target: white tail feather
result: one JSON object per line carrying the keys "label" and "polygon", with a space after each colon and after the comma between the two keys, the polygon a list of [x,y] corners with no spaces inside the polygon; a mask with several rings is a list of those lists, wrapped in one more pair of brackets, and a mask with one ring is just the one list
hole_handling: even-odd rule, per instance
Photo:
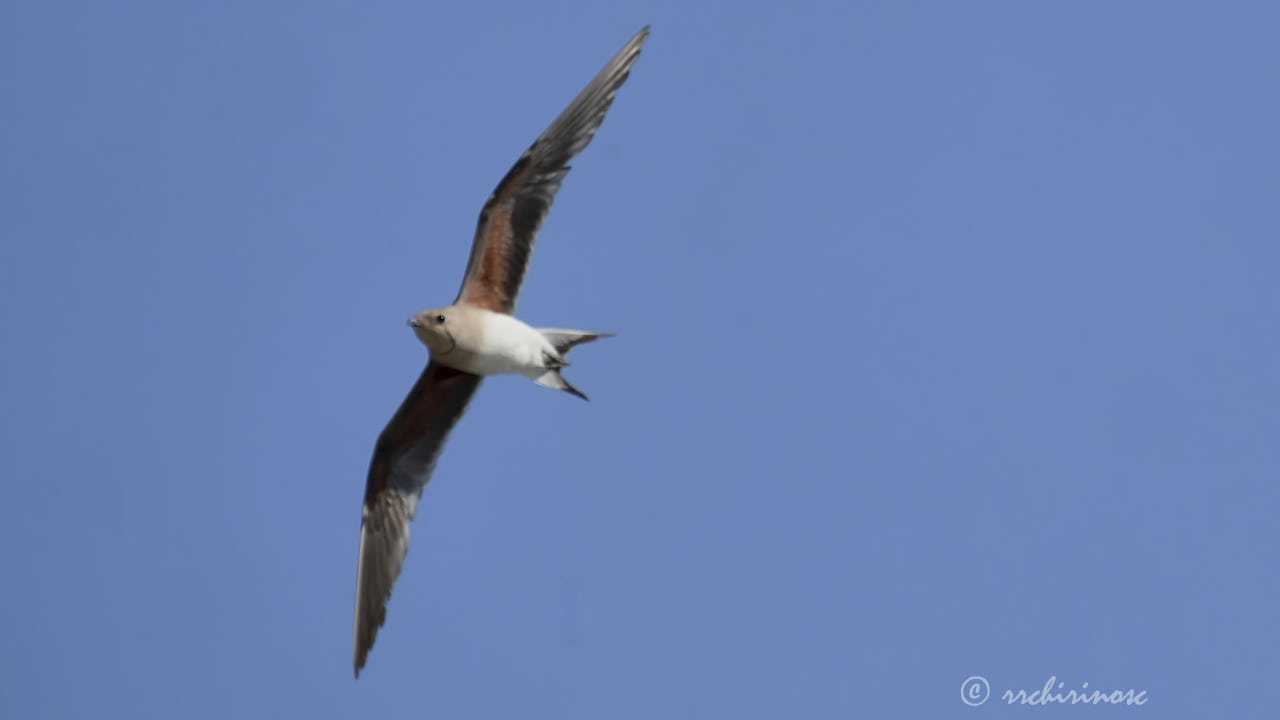
{"label": "white tail feather", "polygon": [[599,333],[565,329],[545,328],[536,329],[541,333],[562,357],[567,355],[568,351],[577,345],[596,340],[600,338],[613,337],[615,333]]}
{"label": "white tail feather", "polygon": [[570,393],[585,400],[589,399],[586,395],[574,387],[566,380],[562,376],[559,368],[549,369],[536,376],[530,375],[534,382],[545,387]]}

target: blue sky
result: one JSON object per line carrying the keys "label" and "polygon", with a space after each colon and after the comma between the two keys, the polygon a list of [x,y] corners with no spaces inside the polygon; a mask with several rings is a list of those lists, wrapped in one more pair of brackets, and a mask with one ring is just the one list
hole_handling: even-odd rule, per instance
{"label": "blue sky", "polygon": [[[0,317],[6,338],[0,358],[0,545],[4,574],[0,707],[8,717],[806,718],[1097,715],[1099,708],[1006,708],[996,695],[1058,679],[1068,688],[1145,689],[1149,704],[1111,712],[1167,718],[1268,716],[1277,672],[1280,475],[1280,101],[1275,91],[1279,10],[1267,3],[629,3],[51,3],[14,2],[0,12]],[[364,676],[351,680],[351,624],[361,497],[372,443],[427,359],[404,319],[454,298],[481,203],[515,158],[635,30],[649,22],[654,34],[595,141],[576,162],[543,229],[519,313],[530,324],[619,331],[619,338],[581,348],[567,377],[593,397],[589,405],[518,378],[489,379],[450,441],[413,526],[413,548]],[[989,679],[992,701],[967,708],[959,687],[972,674]]]}

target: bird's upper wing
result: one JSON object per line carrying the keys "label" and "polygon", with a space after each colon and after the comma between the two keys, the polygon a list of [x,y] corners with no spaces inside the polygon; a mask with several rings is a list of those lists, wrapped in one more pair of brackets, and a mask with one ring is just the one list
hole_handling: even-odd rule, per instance
{"label": "bird's upper wing", "polygon": [[354,633],[355,673],[357,677],[375,640],[378,629],[385,620],[386,604],[409,547],[409,525],[416,511],[416,506],[449,434],[480,384],[481,377],[430,362],[378,439],[370,466],[364,502],[358,569]]}
{"label": "bird's upper wing", "polygon": [[563,179],[570,169],[567,163],[589,143],[601,123],[619,88],[627,78],[650,31],[647,26],[631,39],[517,161],[494,190],[482,209],[466,273],[456,301],[498,312],[513,313],[524,278],[539,227],[550,208]]}

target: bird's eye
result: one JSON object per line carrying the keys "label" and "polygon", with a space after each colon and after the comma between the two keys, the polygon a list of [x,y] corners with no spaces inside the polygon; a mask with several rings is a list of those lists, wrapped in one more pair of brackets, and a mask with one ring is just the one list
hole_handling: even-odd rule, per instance
{"label": "bird's eye", "polygon": [[443,315],[437,315],[435,319],[438,324],[443,324],[445,321],[445,316]]}

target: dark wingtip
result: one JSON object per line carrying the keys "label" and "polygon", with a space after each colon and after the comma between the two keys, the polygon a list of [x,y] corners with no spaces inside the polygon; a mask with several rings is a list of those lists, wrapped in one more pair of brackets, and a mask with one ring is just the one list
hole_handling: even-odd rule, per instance
{"label": "dark wingtip", "polygon": [[357,646],[354,661],[354,678],[358,680],[361,672],[366,663],[369,650],[371,646],[365,642]]}

